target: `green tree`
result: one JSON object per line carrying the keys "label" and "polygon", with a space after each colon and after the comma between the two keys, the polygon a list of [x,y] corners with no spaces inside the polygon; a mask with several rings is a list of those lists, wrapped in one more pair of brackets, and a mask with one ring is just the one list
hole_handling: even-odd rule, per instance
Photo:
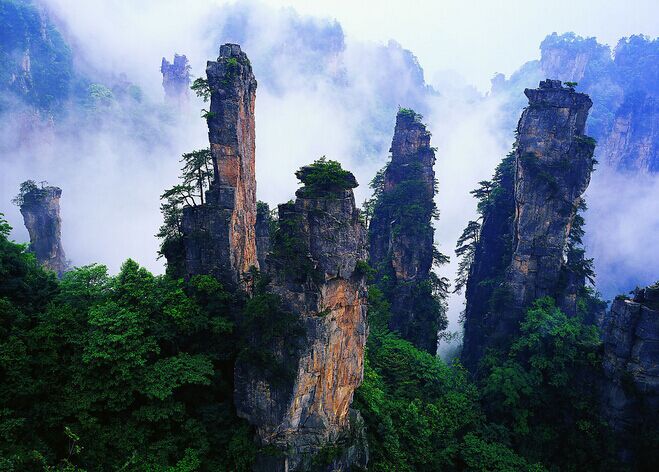
{"label": "green tree", "polygon": [[474,260],[477,245],[480,232],[481,224],[477,221],[471,220],[467,225],[458,239],[455,250],[456,256],[460,259],[453,293],[460,293],[466,284],[472,264]]}
{"label": "green tree", "polygon": [[483,361],[488,373],[482,385],[483,404],[487,406],[490,420],[505,427],[510,433],[513,445],[524,457],[558,467],[562,470],[599,470],[609,461],[607,432],[598,415],[596,391],[593,387],[601,369],[600,340],[596,327],[586,324],[578,317],[568,317],[557,308],[553,299],[546,297],[535,301],[520,326],[520,334],[503,358],[491,351]]}

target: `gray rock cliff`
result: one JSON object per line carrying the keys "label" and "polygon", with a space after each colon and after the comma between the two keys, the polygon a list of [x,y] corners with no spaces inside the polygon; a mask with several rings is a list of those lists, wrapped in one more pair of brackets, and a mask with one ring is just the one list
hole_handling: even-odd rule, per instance
{"label": "gray rock cliff", "polygon": [[602,388],[602,405],[604,416],[618,437],[624,438],[619,449],[620,458],[626,462],[633,462],[636,445],[628,438],[652,432],[657,433],[659,414],[659,283],[650,287],[637,291],[633,299],[621,298],[614,300],[610,311],[604,318],[602,327],[604,347],[603,363],[605,375]]}
{"label": "gray rock cliff", "polygon": [[376,277],[391,305],[392,316],[389,323],[389,328],[422,349],[434,354],[437,349],[437,331],[445,327],[441,309],[429,289],[434,250],[434,230],[431,223],[434,214],[435,176],[434,172],[435,152],[430,145],[431,134],[420,120],[421,116],[408,109],[402,109],[398,112],[391,148],[391,161],[384,171],[382,187],[375,203],[372,220],[369,225],[369,262],[376,271]]}
{"label": "gray rock cliff", "polygon": [[[505,345],[516,332],[526,310],[534,300],[546,296],[555,298],[561,309],[569,315],[575,315],[577,308],[577,295],[584,284],[584,279],[572,273],[566,259],[568,237],[584,192],[588,185],[593,166],[594,141],[584,134],[588,111],[592,103],[587,95],[579,93],[555,80],[541,81],[539,88],[524,90],[529,102],[519,121],[514,153],[514,179],[502,179],[502,190],[507,198],[502,199],[485,214],[479,245],[467,285],[467,298],[463,362],[473,371],[487,347]],[[512,245],[510,251],[501,246],[502,242]],[[492,289],[475,288],[490,284]],[[494,253],[497,260],[489,261]]]}
{"label": "gray rock cliff", "polygon": [[38,262],[47,268],[54,271],[60,276],[67,270],[68,265],[62,245],[61,234],[60,199],[62,192],[61,188],[50,186],[40,188],[35,187],[22,195],[22,202],[20,206],[20,211],[23,216],[25,225],[30,235],[30,251],[34,253]]}

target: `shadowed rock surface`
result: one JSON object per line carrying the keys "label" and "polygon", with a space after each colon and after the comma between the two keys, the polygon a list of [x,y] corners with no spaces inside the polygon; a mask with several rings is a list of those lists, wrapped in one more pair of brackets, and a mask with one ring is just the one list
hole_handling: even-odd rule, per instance
{"label": "shadowed rock surface", "polygon": [[[506,178],[502,189],[512,201],[503,201],[485,216],[480,241],[468,283],[463,360],[470,369],[474,370],[486,348],[504,343],[516,332],[526,309],[535,300],[546,295],[556,299],[561,309],[570,316],[576,314],[577,294],[584,284],[583,277],[578,277],[569,270],[565,258],[568,236],[584,191],[588,185],[593,165],[594,141],[583,134],[589,109],[592,104],[588,96],[563,86],[559,80],[541,81],[538,89],[525,89],[529,104],[522,114],[517,129],[518,134],[514,152],[514,183]],[[487,300],[481,298],[486,291],[475,286],[494,285]],[[512,244],[511,259],[502,244]],[[511,209],[513,213],[512,227],[508,227]],[[501,256],[506,262],[495,262]],[[505,267],[502,278],[501,268]]]}
{"label": "shadowed rock surface", "polygon": [[[280,296],[284,308],[292,318],[286,325],[282,337],[273,338],[265,347],[258,338],[251,339],[255,349],[265,349],[287,373],[257,365],[253,357],[240,359],[236,365],[235,400],[238,413],[256,427],[261,444],[273,446],[280,454],[259,457],[256,469],[264,471],[305,470],[346,471],[354,464],[365,466],[367,459],[366,439],[360,414],[350,408],[355,390],[363,380],[364,349],[368,331],[366,316],[367,310],[365,275],[358,264],[366,259],[366,234],[356,209],[352,190],[337,189],[318,195],[308,195],[300,191],[295,202],[279,205],[279,228],[273,238],[272,252],[267,259],[267,272],[271,279],[271,291]],[[318,453],[333,450],[328,457]]]}
{"label": "shadowed rock surface", "polygon": [[659,283],[638,291],[632,300],[618,297],[613,303],[610,312],[606,315],[602,326],[604,346],[603,362],[605,375],[602,393],[602,404],[604,416],[616,434],[625,439],[619,451],[620,458],[625,462],[634,462],[634,450],[637,446],[634,441],[629,441],[630,437],[652,433],[652,428],[656,431],[659,412]]}
{"label": "shadowed rock surface", "polygon": [[503,283],[503,277],[512,257],[512,232],[514,216],[514,186],[515,168],[514,155],[510,154],[497,168],[497,185],[492,191],[497,193],[495,198],[491,198],[484,212],[478,241],[475,246],[473,262],[470,269],[465,292],[466,299],[462,359],[463,364],[474,371],[487,343],[487,338],[496,320],[491,313],[493,296],[497,287]]}
{"label": "shadowed rock surface", "polygon": [[271,238],[270,229],[272,220],[269,207],[266,203],[258,202],[257,207],[256,228],[255,226],[256,239],[257,257],[259,264],[260,271],[266,271],[266,259],[271,247]]}
{"label": "shadowed rock surface", "polygon": [[190,66],[186,56],[175,54],[172,64],[163,57],[161,65],[161,71],[163,78],[163,86],[167,102],[175,105],[181,108],[189,103],[190,72]]}
{"label": "shadowed rock surface", "polygon": [[186,275],[211,274],[228,283],[238,283],[251,266],[258,267],[255,232],[256,216],[255,139],[254,105],[257,84],[248,58],[238,45],[226,44],[220,47],[220,56],[216,62],[209,61],[206,69],[211,98],[210,112],[208,116],[209,137],[214,169],[214,180],[206,194],[206,203],[195,207],[185,207],[183,215],[183,238],[186,256]]}
{"label": "shadowed rock surface", "polygon": [[375,205],[372,219],[369,226],[370,264],[376,270],[378,282],[386,286],[384,291],[391,305],[392,316],[389,322],[389,328],[422,349],[434,354],[437,347],[437,333],[440,328],[440,312],[423,307],[433,303],[431,292],[420,289],[423,284],[428,283],[433,262],[434,232],[431,222],[434,212],[435,176],[433,168],[435,161],[435,151],[430,145],[431,134],[420,120],[421,116],[408,109],[398,111],[391,149],[392,157],[384,172],[382,190]]}
{"label": "shadowed rock surface", "polygon": [[57,273],[60,277],[67,270],[68,265],[61,241],[60,199],[62,192],[61,188],[50,186],[40,188],[34,188],[23,195],[20,211],[23,216],[25,224],[30,236],[30,251],[34,253],[38,262],[49,269]]}
{"label": "shadowed rock surface", "polygon": [[617,111],[610,131],[603,142],[601,155],[604,160],[621,169],[638,170],[654,173],[659,171],[659,119],[659,98],[643,93],[638,93],[626,99]]}

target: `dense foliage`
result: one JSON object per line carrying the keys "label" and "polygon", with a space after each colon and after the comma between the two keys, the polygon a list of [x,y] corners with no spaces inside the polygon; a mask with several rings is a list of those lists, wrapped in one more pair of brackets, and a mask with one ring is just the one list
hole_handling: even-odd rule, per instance
{"label": "dense foliage", "polygon": [[493,471],[544,470],[539,464],[532,465],[506,443],[506,435],[489,423],[480,402],[478,389],[458,362],[449,366],[441,360],[417,348],[388,330],[389,305],[377,287],[372,286],[369,291],[369,314],[371,330],[368,342],[364,384],[357,391],[355,404],[366,420],[370,452],[369,471],[425,471],[448,470]]}
{"label": "dense foliage", "polygon": [[298,191],[300,196],[309,197],[317,197],[330,195],[340,191],[354,188],[358,186],[356,179],[352,173],[342,168],[339,162],[327,159],[323,156],[311,164],[300,168],[295,174],[303,185]]}
{"label": "dense foliage", "polygon": [[9,226],[2,219],[0,239],[0,376],[3,380],[0,389],[0,470],[43,470],[49,466],[83,470],[166,470],[245,470],[252,454],[251,434],[246,425],[236,418],[232,402],[233,366],[238,344],[234,318],[244,307],[240,294],[229,294],[211,277],[194,277],[188,284],[164,276],[156,277],[129,259],[116,277],[109,276],[104,266],[95,265],[74,269],[58,282],[53,274],[43,271],[23,246],[7,241]]}
{"label": "dense foliage", "polygon": [[475,384],[458,362],[449,365],[417,348],[387,330],[388,304],[377,287],[371,287],[369,293],[369,314],[371,329],[368,345],[364,384],[356,393],[356,404],[366,419],[371,457],[369,471],[441,470],[498,471],[541,470],[609,470],[614,467],[610,437],[605,425],[598,417],[596,380],[601,368],[599,335],[594,327],[562,313],[550,298],[538,300],[528,312],[521,326],[521,334],[507,352],[489,352],[486,361],[486,376]]}
{"label": "dense foliage", "polygon": [[[22,98],[31,105],[43,110],[55,110],[70,94],[74,82],[73,60],[71,50],[53,24],[42,17],[42,13],[28,1],[12,0],[1,0],[0,8],[0,91],[8,91]],[[0,112],[4,104],[0,100]]]}

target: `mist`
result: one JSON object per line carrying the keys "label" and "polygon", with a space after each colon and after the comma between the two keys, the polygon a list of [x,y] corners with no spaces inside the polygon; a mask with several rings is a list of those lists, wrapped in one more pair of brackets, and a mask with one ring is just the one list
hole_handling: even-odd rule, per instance
{"label": "mist", "polygon": [[[145,114],[159,109],[163,113],[140,117],[138,128],[148,136],[132,136],[130,124],[111,120],[76,133],[53,132],[51,128],[32,130],[24,146],[4,153],[0,195],[0,208],[14,229],[11,236],[19,242],[29,241],[19,211],[9,202],[24,179],[43,180],[62,188],[63,247],[75,266],[99,262],[107,265],[113,274],[129,256],[156,273],[163,273],[163,261],[157,258],[158,242],[155,235],[161,222],[159,195],[176,182],[181,153],[208,146],[206,122],[200,118],[201,101],[192,95],[189,109],[166,110],[159,69],[160,59],[177,53],[188,55],[194,76],[204,76],[206,61],[216,59],[220,43],[238,42],[251,60],[258,84],[256,104],[256,161],[258,198],[273,206],[292,198],[297,187],[294,170],[324,155],[354,172],[360,185],[355,191],[358,204],[370,195],[367,183],[387,161],[398,106],[409,107],[423,114],[438,149],[436,169],[440,189],[436,199],[441,214],[434,239],[443,253],[453,256],[450,264],[438,271],[453,280],[458,262],[453,254],[455,243],[466,223],[476,215],[476,203],[468,193],[482,180],[490,178],[497,164],[510,149],[515,134],[502,116],[510,106],[505,97],[483,93],[470,84],[482,82],[482,77],[463,77],[458,70],[435,71],[428,77],[412,52],[396,41],[370,42],[347,35],[335,19],[302,15],[290,8],[279,8],[256,2],[227,3],[199,2],[184,5],[174,1],[121,2],[43,0],[73,48],[77,69],[100,81],[123,74],[145,92]],[[653,281],[659,264],[659,255],[651,249],[659,227],[657,204],[659,177],[624,176],[603,168],[595,174],[587,195],[588,203],[586,249],[600,275],[597,287],[607,296]],[[463,308],[463,296],[453,294],[449,301],[449,331],[459,330],[458,318]],[[58,126],[61,131],[74,126],[80,116]],[[7,129],[1,136],[17,135],[18,130]],[[438,48],[454,48],[458,44],[438,44]],[[157,122],[162,115],[170,121]]]}

